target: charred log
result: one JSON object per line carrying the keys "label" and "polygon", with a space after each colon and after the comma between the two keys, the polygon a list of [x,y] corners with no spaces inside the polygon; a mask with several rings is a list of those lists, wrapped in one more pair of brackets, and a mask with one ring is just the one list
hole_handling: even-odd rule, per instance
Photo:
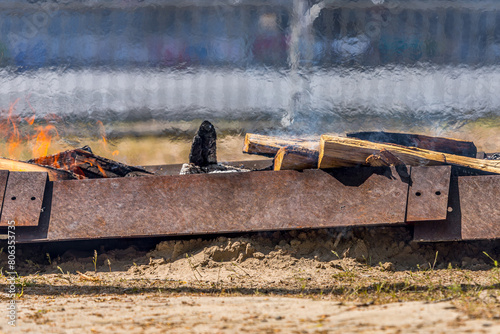
{"label": "charred log", "polygon": [[217,138],[216,131],[213,125],[208,121],[204,121],[201,125],[199,129],[194,138],[189,157],[189,163],[201,167],[206,167],[210,165],[217,164],[216,149],[216,142]]}
{"label": "charred log", "polygon": [[346,134],[347,137],[370,141],[374,142],[395,144],[410,147],[415,147],[429,150],[474,158],[476,159],[477,149],[473,142],[465,141],[449,138],[435,137],[416,134],[382,132],[358,132],[356,133],[350,133]]}
{"label": "charred log", "polygon": [[500,160],[500,152],[496,153],[488,154],[488,156],[486,158],[489,160]]}
{"label": "charred log", "polygon": [[132,176],[142,176],[153,175],[153,173],[149,172],[142,168],[134,166],[127,165],[93,154],[89,146],[84,146],[86,147],[61,152],[54,155],[36,158],[28,161],[28,163],[41,165],[68,171],[86,178],[110,178]]}

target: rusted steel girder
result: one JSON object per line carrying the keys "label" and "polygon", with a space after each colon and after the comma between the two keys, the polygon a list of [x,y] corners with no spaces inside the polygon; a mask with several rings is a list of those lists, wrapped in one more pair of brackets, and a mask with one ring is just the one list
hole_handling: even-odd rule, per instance
{"label": "rusted steel girder", "polygon": [[172,235],[204,234],[329,227],[353,225],[368,225],[397,224],[405,222],[409,180],[400,177],[396,168],[348,168],[326,171],[320,170],[236,173],[171,176],[158,176],[133,178],[56,181],[47,183],[42,213],[38,227],[24,227],[17,232],[17,242],[24,242]]}
{"label": "rusted steel girder", "polygon": [[[432,241],[477,238],[500,237],[500,223],[498,219],[498,196],[500,176],[458,178],[450,187],[450,166],[400,168],[348,168],[328,170],[284,171],[265,171],[244,173],[208,174],[110,179],[76,180],[47,182],[43,194],[42,209],[32,208],[16,222],[19,227],[16,231],[18,242],[28,242],[130,237],[225,233],[346,226],[402,224],[410,221],[414,223],[416,239]],[[11,202],[4,198],[2,219],[15,219],[7,215],[17,203],[19,210],[21,202]],[[478,229],[474,228],[478,208],[488,210]],[[23,219],[31,221],[33,213],[39,214],[38,226],[27,226]],[[459,226],[455,217],[459,212],[461,220]],[[12,177],[10,172],[7,179],[16,180],[17,176]],[[8,180],[2,187],[9,189]],[[6,172],[0,172],[0,181]],[[485,195],[477,196],[481,189]],[[38,188],[37,197],[42,193]],[[454,208],[448,213],[447,207]]]}
{"label": "rusted steel girder", "polygon": [[415,224],[414,231],[414,239],[417,241],[445,241],[462,240],[495,239],[500,238],[500,175],[484,175],[482,176],[465,176],[453,177],[451,180],[449,202],[448,202],[449,212],[446,220],[437,222],[432,221]]}

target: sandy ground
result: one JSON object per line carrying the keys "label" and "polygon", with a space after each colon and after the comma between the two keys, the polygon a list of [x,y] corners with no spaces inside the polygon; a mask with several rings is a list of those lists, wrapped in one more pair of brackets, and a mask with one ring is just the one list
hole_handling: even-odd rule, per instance
{"label": "sandy ground", "polygon": [[[332,229],[251,234],[241,236],[168,240],[130,240],[18,246],[17,325],[10,328],[5,317],[0,324],[0,333],[231,333],[239,332],[262,333],[494,333],[500,332],[500,271],[495,265],[498,245],[494,242],[419,244],[411,242],[411,228],[391,228]],[[7,290],[7,279],[2,275],[0,282],[3,291]],[[6,266],[6,255],[4,251],[0,256],[2,267]],[[2,293],[1,304],[6,305],[10,300]]]}
{"label": "sandy ground", "polygon": [[4,332],[17,333],[186,333],[234,333],[238,332],[255,333],[448,333],[500,333],[500,323],[496,321],[470,319],[457,310],[450,302],[436,303],[412,302],[371,306],[341,305],[336,301],[277,297],[225,297],[183,296],[175,297],[156,293],[131,296],[114,295],[77,297],[69,296],[55,298],[37,297],[26,299],[21,305],[20,325],[13,330],[8,329]]}

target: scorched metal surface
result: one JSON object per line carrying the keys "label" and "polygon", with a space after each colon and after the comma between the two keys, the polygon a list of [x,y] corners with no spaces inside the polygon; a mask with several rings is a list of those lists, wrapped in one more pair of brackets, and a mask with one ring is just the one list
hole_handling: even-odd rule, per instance
{"label": "scorched metal surface", "polygon": [[69,240],[93,238],[105,238],[216,233],[344,226],[349,225],[363,225],[404,223],[408,190],[408,183],[401,180],[395,168],[348,168],[329,171],[316,170],[214,174],[108,179],[57,181],[51,183],[48,193],[52,193],[51,201],[44,202],[45,209],[38,227],[27,227],[18,231],[17,242]]}

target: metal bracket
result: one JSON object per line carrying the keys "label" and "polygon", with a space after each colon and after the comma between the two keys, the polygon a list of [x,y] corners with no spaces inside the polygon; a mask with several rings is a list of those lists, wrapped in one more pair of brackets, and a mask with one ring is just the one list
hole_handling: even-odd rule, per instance
{"label": "metal bracket", "polygon": [[411,167],[411,183],[409,189],[406,222],[412,222],[438,220],[445,220],[447,216],[448,201],[448,197],[450,186],[451,170],[451,166],[440,166],[426,167],[423,166],[419,167]]}
{"label": "metal bracket", "polygon": [[448,206],[450,207],[446,221],[440,222],[423,222],[415,225],[414,232],[414,240],[419,241],[431,242],[440,241],[469,240],[486,239],[495,239],[500,238],[500,175],[485,175],[481,176],[463,176],[451,178],[450,195]]}
{"label": "metal bracket", "polygon": [[[0,226],[8,226],[10,221],[15,221],[15,226],[37,226],[39,222],[46,185],[48,178],[47,173],[39,172],[9,172],[7,182],[3,203],[2,212],[0,220]],[[0,190],[1,188],[1,179],[0,181]]]}

